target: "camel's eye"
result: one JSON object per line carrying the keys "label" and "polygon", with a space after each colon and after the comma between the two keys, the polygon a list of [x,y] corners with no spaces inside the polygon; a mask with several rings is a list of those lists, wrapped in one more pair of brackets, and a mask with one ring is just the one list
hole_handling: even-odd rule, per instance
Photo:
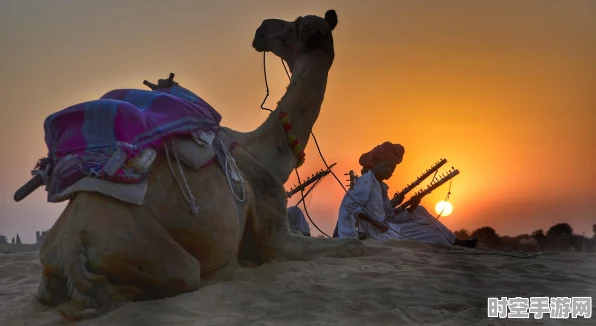
{"label": "camel's eye", "polygon": [[283,45],[281,46],[287,47],[288,45],[288,39],[282,36],[278,36],[276,37],[278,41]]}

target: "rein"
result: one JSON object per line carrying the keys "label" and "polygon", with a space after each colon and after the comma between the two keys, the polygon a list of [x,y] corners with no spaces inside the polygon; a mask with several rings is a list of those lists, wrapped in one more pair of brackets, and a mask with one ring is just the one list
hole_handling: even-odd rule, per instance
{"label": "rein", "polygon": [[[425,243],[421,243],[433,251],[439,253],[463,253],[483,255],[497,255],[525,259],[535,258],[542,253],[530,254],[523,252],[510,253],[502,252],[486,252],[475,250],[461,250],[448,247],[446,251],[440,251]],[[370,215],[370,211],[365,207],[356,202],[354,199],[346,189],[341,181],[333,171],[326,161],[319,146],[318,142],[313,132],[311,130],[311,135],[321,158],[326,168],[334,177],[346,194],[366,212]],[[266,67],[266,52],[263,52],[263,64],[264,78],[266,90],[266,94],[261,104],[260,108],[269,111],[273,114],[274,110],[263,107],[270,93],[269,92]],[[332,238],[318,227],[309,215],[305,201],[305,195],[303,189],[301,189],[301,200],[306,215],[314,227],[322,234],[328,238]],[[299,164],[294,169],[296,174],[298,183],[302,184],[298,171]],[[281,59],[282,64],[289,80],[292,80],[286,67],[285,62]],[[446,201],[448,200],[451,194],[451,184],[452,180],[450,180],[449,190],[446,196]],[[391,230],[409,240],[416,241],[408,237],[393,229]],[[290,150],[294,153],[296,153],[289,141],[289,136],[285,136],[288,138],[288,145]],[[281,119],[277,119],[282,130],[286,133]],[[442,215],[443,211],[436,217],[435,221]],[[434,179],[436,175],[436,170],[433,178]]]}
{"label": "rein", "polygon": [[[287,119],[287,112],[280,112],[281,120],[279,116],[277,120],[288,141],[289,150],[298,158],[298,163],[294,169],[296,174],[298,183],[302,183],[297,169],[304,163],[305,157],[304,150],[299,143],[299,138],[293,148],[293,143],[297,140],[292,140],[284,128],[282,119],[284,118],[284,113]],[[266,90],[266,94],[261,104],[260,108],[269,111],[272,113],[275,111],[264,107],[264,105],[269,95],[269,91],[266,67],[266,52],[263,52],[263,64],[264,78]],[[329,238],[332,238],[318,227],[309,215],[305,201],[305,194],[303,189],[300,190],[301,196],[301,200],[306,215],[314,227],[322,234]],[[311,134],[316,145],[320,155],[324,162],[328,170],[331,170],[324,159],[315,137],[313,132],[311,130]],[[285,62],[281,59],[282,64],[286,73],[287,77],[292,80],[286,67]],[[290,123],[288,117],[287,123]]]}

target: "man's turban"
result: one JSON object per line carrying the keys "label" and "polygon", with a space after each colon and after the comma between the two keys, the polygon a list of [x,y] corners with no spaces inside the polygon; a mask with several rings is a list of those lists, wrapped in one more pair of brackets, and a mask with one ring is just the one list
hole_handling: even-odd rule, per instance
{"label": "man's turban", "polygon": [[382,144],[377,146],[371,151],[361,155],[359,160],[359,164],[365,168],[373,168],[376,161],[385,161],[390,164],[398,164],[402,162],[403,156],[405,154],[405,150],[403,146],[399,144],[394,144],[387,141]]}

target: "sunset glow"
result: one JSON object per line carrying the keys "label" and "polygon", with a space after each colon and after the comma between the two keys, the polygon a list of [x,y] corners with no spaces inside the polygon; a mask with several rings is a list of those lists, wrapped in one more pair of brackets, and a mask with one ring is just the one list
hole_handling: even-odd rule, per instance
{"label": "sunset glow", "polygon": [[453,207],[451,203],[450,202],[442,201],[441,201],[436,204],[435,209],[436,213],[439,214],[444,217],[449,216],[453,211]]}
{"label": "sunset glow", "polygon": [[[313,131],[327,164],[338,163],[333,169],[340,181],[329,175],[320,182],[308,203],[308,213],[320,228],[330,234],[335,227],[347,177],[351,169],[360,175],[359,156],[385,141],[403,144],[406,154],[388,183],[390,198],[442,157],[461,174],[423,198],[421,204],[429,211],[450,192],[449,202],[459,210],[444,222],[449,229],[474,229],[489,225],[502,235],[516,235],[567,221],[579,233],[591,234],[596,214],[596,170],[592,167],[596,154],[596,115],[595,104],[596,24],[593,1],[557,1],[543,2],[511,1],[499,2],[450,1],[370,2],[345,0],[332,2],[340,21],[333,35],[336,55],[329,75],[324,101]],[[295,19],[298,15],[322,14],[332,6],[327,2],[304,1],[282,2],[268,0],[215,2],[183,1],[169,7],[158,1],[120,1],[117,8],[101,1],[80,2],[8,1],[0,3],[2,63],[3,80],[0,89],[4,114],[0,124],[0,148],[7,158],[1,167],[0,232],[12,238],[18,233],[25,243],[35,241],[35,231],[51,228],[67,203],[47,204],[47,194],[42,187],[18,204],[12,200],[14,192],[31,178],[30,172],[39,158],[47,154],[42,123],[48,115],[72,105],[98,98],[112,89],[131,88],[146,89],[142,80],[156,81],[174,71],[177,81],[212,105],[223,117],[221,125],[243,132],[255,130],[270,114],[259,107],[266,93],[263,72],[263,56],[250,46],[256,29],[265,18]],[[290,83],[280,60],[268,53],[266,65],[269,95],[264,107],[274,109]],[[306,147],[306,163],[298,169],[302,180],[325,167],[312,137]],[[297,183],[294,173],[285,184],[287,190]],[[298,195],[288,200],[291,206],[300,199]]]}

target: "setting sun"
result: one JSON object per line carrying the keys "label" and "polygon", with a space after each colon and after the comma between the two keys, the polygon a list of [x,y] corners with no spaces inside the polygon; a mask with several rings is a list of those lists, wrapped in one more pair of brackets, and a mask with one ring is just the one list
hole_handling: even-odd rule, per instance
{"label": "setting sun", "polygon": [[435,209],[436,213],[441,215],[442,216],[448,216],[452,213],[453,209],[453,207],[451,204],[451,203],[445,201],[441,201],[436,204]]}

